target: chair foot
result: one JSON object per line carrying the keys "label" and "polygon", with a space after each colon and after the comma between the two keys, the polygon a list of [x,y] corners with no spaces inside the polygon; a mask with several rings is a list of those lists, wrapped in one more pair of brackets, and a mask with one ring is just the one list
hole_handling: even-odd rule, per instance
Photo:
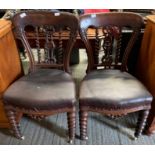
{"label": "chair foot", "polygon": [[84,141],[88,140],[88,136],[84,137],[81,136],[80,139],[82,140],[86,140]]}
{"label": "chair foot", "polygon": [[26,138],[23,136],[21,137],[17,137],[18,139],[23,140]]}
{"label": "chair foot", "polygon": [[21,140],[24,140],[26,138],[23,136],[22,135]]}
{"label": "chair foot", "polygon": [[69,139],[68,142],[69,144],[73,144],[74,140],[73,139]]}
{"label": "chair foot", "polygon": [[12,129],[12,133],[14,134],[17,139],[24,140],[25,138],[21,133],[19,128],[17,129],[13,128],[15,129]]}

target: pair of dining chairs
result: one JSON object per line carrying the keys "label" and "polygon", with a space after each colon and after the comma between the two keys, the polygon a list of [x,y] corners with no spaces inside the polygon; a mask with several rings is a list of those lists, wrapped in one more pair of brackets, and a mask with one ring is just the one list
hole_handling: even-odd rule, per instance
{"label": "pair of dining chairs", "polygon": [[[140,136],[144,128],[151,106],[152,96],[138,80],[127,72],[127,63],[128,57],[137,38],[143,23],[142,17],[133,13],[104,13],[83,15],[78,18],[74,15],[69,13],[61,12],[31,11],[28,12],[22,12],[15,15],[12,21],[13,23],[15,37],[22,42],[30,60],[30,66],[29,73],[20,78],[12,83],[5,92],[3,96],[5,110],[13,132],[18,139],[23,139],[20,129],[20,126],[16,119],[17,114],[20,113],[26,114],[36,119],[41,119],[53,114],[65,112],[67,113],[69,142],[72,143],[75,137],[76,119],[76,104],[79,100],[79,108],[80,136],[82,140],[87,140],[87,128],[88,112],[95,112],[102,113],[109,116],[114,117],[125,115],[129,113],[139,111],[139,117],[135,133],[136,138]],[[78,33],[78,31],[87,51],[88,61],[87,74],[81,82],[79,96],[77,101],[76,94],[75,84],[71,75],[69,66],[70,56],[74,44]],[[122,57],[120,52],[122,32],[129,29],[133,31],[126,48]],[[87,32],[88,29],[94,29],[94,35],[93,39],[88,37]]]}

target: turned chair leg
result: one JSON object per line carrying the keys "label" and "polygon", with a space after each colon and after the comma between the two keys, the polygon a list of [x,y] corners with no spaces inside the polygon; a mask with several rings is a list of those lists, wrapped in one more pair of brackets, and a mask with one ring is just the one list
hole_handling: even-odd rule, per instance
{"label": "turned chair leg", "polygon": [[88,116],[88,112],[86,111],[80,111],[79,114],[80,129],[80,139],[83,140],[87,140],[88,139],[87,134],[87,128]]}
{"label": "turned chair leg", "polygon": [[140,111],[138,118],[137,126],[135,132],[134,137],[135,135],[135,139],[137,139],[142,133],[145,127],[149,112],[149,110],[142,110],[144,111]]}
{"label": "turned chair leg", "polygon": [[75,107],[72,112],[68,112],[67,114],[68,126],[68,131],[69,139],[69,143],[72,144],[74,139],[75,139],[75,135],[76,121],[76,116]]}
{"label": "turned chair leg", "polygon": [[16,117],[15,113],[16,114],[13,110],[7,109],[5,109],[7,117],[9,121],[11,128],[13,132],[17,138],[23,140],[24,138],[24,137],[21,133],[19,124],[17,123],[16,119],[15,115]]}

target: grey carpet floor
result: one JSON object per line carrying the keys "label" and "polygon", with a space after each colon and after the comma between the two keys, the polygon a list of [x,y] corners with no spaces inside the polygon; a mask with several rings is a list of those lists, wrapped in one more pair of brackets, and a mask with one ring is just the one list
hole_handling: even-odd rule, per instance
{"label": "grey carpet floor", "polygon": [[[88,126],[88,136],[89,138],[87,142],[79,140],[78,109],[77,111],[76,138],[74,142],[75,145],[132,145],[155,145],[155,135],[150,136],[142,135],[138,140],[134,141],[133,136],[136,124],[137,118],[137,113],[132,114],[113,120],[103,115],[94,113],[89,113]],[[67,118],[65,113],[62,114],[54,115],[47,118],[41,121],[37,121],[30,118],[26,116],[22,118],[21,123],[21,128],[23,135],[24,133],[25,139],[23,140],[18,140],[10,133],[8,129],[0,129],[0,144],[3,145],[68,145],[67,140]],[[85,74],[86,67],[87,61],[85,56],[84,51],[80,51],[80,64],[72,66],[73,76],[78,87],[79,83]],[[23,61],[24,67],[27,61]]]}

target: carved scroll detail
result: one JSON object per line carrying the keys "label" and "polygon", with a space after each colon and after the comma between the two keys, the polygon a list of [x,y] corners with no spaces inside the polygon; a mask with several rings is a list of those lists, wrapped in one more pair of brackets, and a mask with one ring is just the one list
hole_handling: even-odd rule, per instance
{"label": "carved scroll detail", "polygon": [[104,31],[104,37],[105,35],[103,46],[102,46],[104,51],[104,55],[105,54],[102,58],[101,60],[105,67],[106,69],[108,67],[109,69],[112,62],[112,50],[113,38],[111,28],[107,27]]}
{"label": "carved scroll detail", "polygon": [[95,28],[95,37],[96,35],[95,43],[94,60],[95,64],[99,65],[103,65],[105,69],[106,68],[111,68],[112,63],[117,65],[119,61],[120,54],[121,42],[121,28],[119,28],[115,26],[106,26],[108,27],[100,28]]}
{"label": "carved scroll detail", "polygon": [[48,63],[53,63],[51,64],[56,63],[56,59],[54,54],[55,48],[56,47],[53,39],[53,34],[55,31],[54,27],[52,26],[47,26],[43,27],[45,28],[46,37],[45,50],[45,61]]}

